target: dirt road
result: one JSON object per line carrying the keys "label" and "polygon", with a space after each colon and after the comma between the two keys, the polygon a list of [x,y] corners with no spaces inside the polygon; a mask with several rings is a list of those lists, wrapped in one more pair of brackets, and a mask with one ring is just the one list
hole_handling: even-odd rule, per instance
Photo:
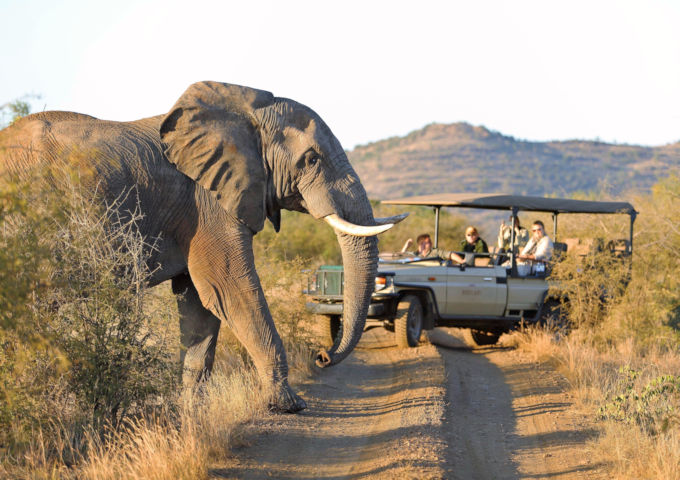
{"label": "dirt road", "polygon": [[211,471],[216,478],[288,478],[293,479],[398,478],[505,479],[532,478],[568,479],[585,478],[606,478],[601,466],[591,464],[585,449],[586,442],[594,433],[570,402],[563,379],[545,366],[534,364],[515,351],[501,347],[471,348],[463,339],[460,330],[437,328],[419,348],[402,350],[396,348],[389,333],[380,328],[366,332],[354,353],[340,365],[324,370],[310,383],[296,386],[307,401],[309,407],[299,415],[273,415],[251,426],[247,434],[249,446],[236,449],[233,460]]}

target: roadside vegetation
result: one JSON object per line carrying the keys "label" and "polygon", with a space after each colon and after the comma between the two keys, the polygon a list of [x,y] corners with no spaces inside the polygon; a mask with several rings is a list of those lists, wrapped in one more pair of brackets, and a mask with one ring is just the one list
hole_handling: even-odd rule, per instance
{"label": "roadside vegetation", "polygon": [[[53,168],[49,175],[0,184],[0,345],[0,478],[149,478],[188,479],[207,478],[208,463],[221,459],[240,442],[244,424],[268,414],[269,392],[263,389],[246,353],[225,327],[221,332],[214,374],[197,395],[194,388],[180,389],[179,334],[175,299],[167,285],[149,288],[147,259],[154,242],[140,237],[135,225],[143,218],[135,211],[121,219],[115,205],[104,205],[91,185],[85,188],[74,170]],[[294,258],[285,260],[272,253],[275,247],[260,243],[258,248],[263,256],[258,267],[271,309],[287,348],[292,381],[301,381],[311,374],[316,343],[308,327],[301,294],[303,262]]]}
{"label": "roadside vegetation", "polygon": [[[677,274],[680,264],[677,253],[680,249],[680,178],[673,176],[655,185],[651,194],[630,199],[640,213],[635,223],[634,255],[629,278],[627,266],[602,253],[582,259],[568,258],[556,268],[555,276],[566,285],[570,300],[565,309],[572,328],[567,332],[556,328],[538,329],[513,334],[504,340],[506,344],[515,344],[539,360],[551,362],[568,378],[581,407],[600,422],[601,434],[590,443],[593,460],[608,464],[615,478],[680,478],[680,280]],[[602,218],[583,219],[581,215],[577,222],[561,224],[562,237],[592,238],[594,233],[605,231],[614,238],[626,238],[616,234],[616,229],[625,230],[625,225],[602,223]],[[583,275],[575,275],[578,268]]]}

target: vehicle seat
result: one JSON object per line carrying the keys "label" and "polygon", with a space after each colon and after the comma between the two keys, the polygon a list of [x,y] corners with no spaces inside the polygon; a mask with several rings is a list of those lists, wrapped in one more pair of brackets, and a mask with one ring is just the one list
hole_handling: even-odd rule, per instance
{"label": "vehicle seat", "polygon": [[476,256],[474,259],[474,266],[477,267],[486,267],[490,265],[490,257],[480,257]]}
{"label": "vehicle seat", "polygon": [[575,253],[574,252],[577,248],[580,242],[579,238],[565,238],[563,241],[567,248],[566,249],[567,253],[571,254]]}

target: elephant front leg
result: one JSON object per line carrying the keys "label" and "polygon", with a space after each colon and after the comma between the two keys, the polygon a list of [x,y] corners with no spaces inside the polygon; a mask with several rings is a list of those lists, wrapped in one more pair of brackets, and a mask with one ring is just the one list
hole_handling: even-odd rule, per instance
{"label": "elephant front leg", "polygon": [[252,236],[242,235],[223,237],[217,246],[210,241],[211,249],[204,245],[195,244],[189,256],[189,273],[203,305],[217,317],[224,321],[248,352],[264,385],[272,389],[272,408],[279,411],[296,412],[306,408],[304,400],[293,392],[288,382],[288,367],[283,343],[275,327],[258,277],[255,270],[251,244]]}
{"label": "elephant front leg", "polygon": [[203,307],[197,292],[188,274],[184,274],[172,279],[172,289],[177,298],[178,310],[180,317],[180,336],[182,347],[180,353],[180,362],[183,367],[182,381],[184,385],[190,385],[207,379],[211,372],[214,363],[215,351],[221,321],[209,311]]}

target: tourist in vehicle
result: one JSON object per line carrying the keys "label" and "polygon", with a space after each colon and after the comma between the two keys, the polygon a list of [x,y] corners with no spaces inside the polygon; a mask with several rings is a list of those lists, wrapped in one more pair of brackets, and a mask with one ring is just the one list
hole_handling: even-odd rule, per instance
{"label": "tourist in vehicle", "polygon": [[[515,230],[514,246],[521,250],[528,242],[529,240],[529,232],[525,228],[521,226],[518,216],[511,215],[509,219]],[[499,231],[497,244],[500,252],[510,252],[510,244],[512,240],[512,227],[505,224],[505,221],[502,221]]]}
{"label": "tourist in vehicle", "polygon": [[[489,252],[487,243],[480,237],[477,229],[473,226],[469,226],[466,230],[465,235],[465,239],[461,241],[461,247],[460,251],[464,253],[474,253],[478,254],[483,253],[489,254],[487,253]],[[458,263],[462,263],[463,259],[459,255],[456,255],[462,259]]]}
{"label": "tourist in vehicle", "polygon": [[[452,260],[461,263],[465,260],[454,252],[445,250],[438,248],[433,248],[433,244],[430,236],[427,232],[418,236],[416,240],[417,250],[410,252],[417,257],[424,258],[433,257],[437,257],[443,260]],[[412,238],[406,239],[406,241],[401,250],[402,253],[406,253],[413,242]]]}
{"label": "tourist in vehicle", "polygon": [[533,235],[518,257],[518,273],[524,276],[536,271],[536,265],[544,265],[552,258],[553,246],[553,242],[547,234],[546,236],[544,225],[542,221],[536,220],[532,225],[531,231]]}

